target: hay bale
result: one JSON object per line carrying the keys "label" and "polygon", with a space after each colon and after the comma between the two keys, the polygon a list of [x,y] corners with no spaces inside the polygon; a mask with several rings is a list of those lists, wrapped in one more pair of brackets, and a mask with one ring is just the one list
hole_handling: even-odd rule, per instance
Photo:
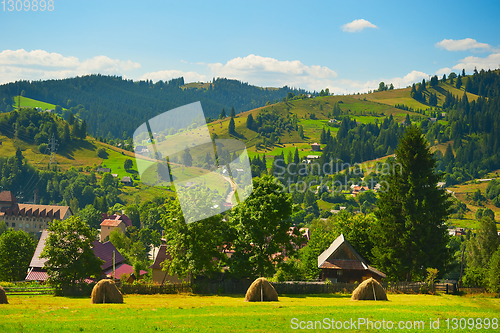
{"label": "hay bale", "polygon": [[113,280],[109,279],[103,279],[98,282],[94,287],[92,291],[91,298],[91,304],[106,303],[123,303],[123,297],[121,293],[116,286]]}
{"label": "hay bale", "polygon": [[[278,295],[273,286],[264,278],[258,278],[249,287],[245,296],[245,301],[249,302],[258,301],[278,301]],[[262,292],[260,291],[262,286]]]}
{"label": "hay bale", "polygon": [[372,278],[369,278],[361,283],[357,288],[353,291],[351,299],[354,300],[378,300],[376,301],[383,300],[388,300],[386,293],[384,289],[378,281]]}
{"label": "hay bale", "polygon": [[0,304],[8,304],[7,296],[6,295],[5,291],[0,285]]}

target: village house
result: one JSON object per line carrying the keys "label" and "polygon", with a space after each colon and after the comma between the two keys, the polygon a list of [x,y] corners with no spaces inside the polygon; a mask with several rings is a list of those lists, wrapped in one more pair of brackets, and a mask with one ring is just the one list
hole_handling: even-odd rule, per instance
{"label": "village house", "polygon": [[[152,275],[153,283],[161,285],[166,283],[177,284],[184,282],[176,274],[170,275],[168,271],[169,264],[172,259],[170,255],[167,251],[167,245],[161,245],[159,249],[153,264],[148,267],[152,269]],[[163,265],[165,265],[167,270],[163,270]]]}
{"label": "village house", "polygon": [[102,242],[109,238],[109,234],[114,230],[116,229],[120,230],[123,234],[125,234],[127,225],[126,225],[124,221],[119,219],[118,220],[114,219],[105,219],[105,220],[101,222],[100,226],[101,228],[100,241]]}
{"label": "village house", "polygon": [[[125,259],[110,241],[101,244],[98,240],[92,243],[94,255],[104,261],[101,267],[102,271],[101,278],[113,278],[113,252],[115,257],[115,279],[120,279],[125,273],[129,278],[128,282],[136,278],[132,276],[134,271],[133,267],[125,263]],[[49,234],[49,231],[45,229],[42,233],[41,237],[38,243],[28,269],[28,273],[25,280],[30,281],[38,281],[43,282],[48,279],[48,274],[44,266],[45,262],[49,259],[45,258],[40,258],[40,255],[44,249],[46,240]],[[139,279],[148,272],[141,270]]]}
{"label": "village house", "polygon": [[99,167],[98,167],[96,171],[99,173],[111,173],[111,168]]}
{"label": "village house", "polygon": [[73,215],[69,206],[44,205],[28,204],[22,204],[18,203],[14,195],[9,191],[2,191],[0,194],[0,219],[5,222],[7,227],[13,228],[15,230],[22,230],[29,232],[39,233],[44,229],[48,228],[50,222],[54,220],[64,220]]}
{"label": "village house", "polygon": [[311,150],[314,151],[321,151],[321,145],[317,143],[313,143],[312,145],[311,143]]}
{"label": "village house", "polygon": [[387,276],[385,274],[367,264],[366,260],[360,256],[342,234],[336,238],[329,248],[322,253],[318,258],[318,266],[321,270],[321,280],[324,281],[328,279],[333,283],[359,283],[371,277],[379,281]]}
{"label": "village house", "polygon": [[124,186],[133,186],[133,182],[132,178],[128,176],[124,176],[120,181]]}

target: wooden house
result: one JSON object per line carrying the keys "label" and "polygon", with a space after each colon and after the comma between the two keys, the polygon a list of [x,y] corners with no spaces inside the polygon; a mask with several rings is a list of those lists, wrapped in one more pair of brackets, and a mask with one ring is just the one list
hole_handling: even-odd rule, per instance
{"label": "wooden house", "polygon": [[322,253],[318,258],[318,268],[322,269],[321,276],[321,280],[324,281],[327,279],[334,283],[359,283],[371,277],[379,281],[387,276],[385,274],[367,264],[366,260],[360,256],[342,234],[336,238],[329,248]]}

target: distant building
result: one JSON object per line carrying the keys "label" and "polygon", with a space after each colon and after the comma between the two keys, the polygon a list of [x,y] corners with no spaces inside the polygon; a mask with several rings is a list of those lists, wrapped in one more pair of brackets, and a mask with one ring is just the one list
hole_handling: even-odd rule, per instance
{"label": "distant building", "polygon": [[123,234],[125,234],[127,226],[123,220],[107,219],[100,223],[101,230],[101,234],[100,238],[101,242],[105,241],[106,239],[112,231],[116,229],[120,230]]}
{"label": "distant building", "polygon": [[54,220],[63,220],[69,217],[73,214],[69,206],[44,205],[28,204],[19,204],[13,194],[9,191],[2,191],[0,194],[0,220],[3,220],[7,226],[16,230],[22,230],[35,233],[40,232],[44,229],[48,228],[50,222]]}
{"label": "distant building", "polygon": [[306,158],[306,160],[310,162],[320,158],[320,156],[318,155],[307,155]]}
{"label": "distant building", "polygon": [[133,186],[133,182],[132,178],[128,176],[124,176],[120,181],[123,185],[128,186]]}
{"label": "distant building", "polygon": [[98,173],[111,173],[111,168],[98,167],[97,170]]}
{"label": "distant building", "polygon": [[314,151],[321,151],[321,145],[317,143],[313,143],[312,145],[311,143],[311,150]]}

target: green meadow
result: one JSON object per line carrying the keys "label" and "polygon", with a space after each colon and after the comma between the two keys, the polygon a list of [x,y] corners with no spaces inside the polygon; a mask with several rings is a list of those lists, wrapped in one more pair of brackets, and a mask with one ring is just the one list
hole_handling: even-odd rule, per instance
{"label": "green meadow", "polygon": [[[400,321],[407,332],[425,331],[454,332],[483,332],[498,331],[498,320],[500,320],[500,299],[485,296],[415,295],[389,294],[389,301],[350,301],[350,295],[295,295],[281,296],[279,302],[245,303],[243,295],[225,296],[204,296],[181,294],[175,295],[125,295],[123,304],[90,304],[90,298],[72,298],[48,296],[9,296],[9,304],[0,304],[0,331],[5,332],[148,332],[156,331],[177,332],[277,332],[302,331],[299,326],[316,325],[315,331],[330,330],[326,327],[339,321],[348,326],[344,331],[368,332],[377,331],[376,326],[391,322],[396,331]],[[453,330],[453,318],[464,318],[462,325],[470,318],[474,318],[474,326]],[[490,322],[490,329],[479,328],[480,323]],[[359,325],[360,321],[371,321],[373,326]],[[431,329],[430,322],[436,327],[439,318],[439,329]],[[350,327],[351,320],[356,323],[354,327]],[[446,329],[448,317],[450,328]],[[317,322],[321,322],[321,330]]]}
{"label": "green meadow", "polygon": [[[24,108],[32,108],[39,107],[43,109],[43,110],[48,109],[55,109],[55,105],[53,104],[47,103],[29,98],[22,96],[21,95],[20,101],[21,107]],[[14,99],[14,108],[18,108],[18,100],[19,96],[15,96]]]}

